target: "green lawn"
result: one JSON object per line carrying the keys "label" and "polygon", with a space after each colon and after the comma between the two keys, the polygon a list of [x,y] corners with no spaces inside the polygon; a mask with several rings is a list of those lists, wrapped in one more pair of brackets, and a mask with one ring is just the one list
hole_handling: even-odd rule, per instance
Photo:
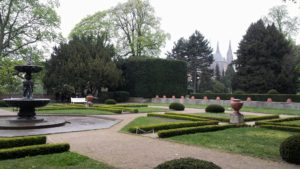
{"label": "green lawn", "polygon": [[22,158],[10,160],[6,160],[0,161],[0,168],[3,169],[32,169],[36,168],[45,169],[112,169],[114,168],[103,163],[90,159],[87,157],[80,155],[76,153],[68,152],[64,152],[66,153],[62,153],[47,155],[42,155],[31,157]]}
{"label": "green lawn", "polygon": [[[300,111],[298,110],[288,109],[270,108],[265,108],[253,107],[249,107],[244,106],[241,110],[243,112],[255,112],[259,113],[274,114],[280,114],[295,115],[299,115],[300,117]],[[206,109],[204,108],[208,105],[192,104],[184,104],[186,108],[191,108]],[[167,103],[152,103],[147,105],[156,106],[167,106],[168,108],[169,104]],[[230,106],[225,106],[226,110],[232,110]]]}
{"label": "green lawn", "polygon": [[282,141],[286,138],[296,133],[285,132],[267,129],[259,128],[234,128],[232,129],[228,129],[220,131],[203,133],[192,134],[172,137],[166,139],[173,141],[181,143],[218,149],[236,153],[248,155],[256,157],[272,159],[273,160],[279,160],[280,158],[279,151],[279,147]]}
{"label": "green lawn", "polygon": [[144,113],[159,112],[164,112],[169,110],[165,108],[161,108],[147,107],[141,107],[136,109],[140,110],[139,111],[139,113]]}
{"label": "green lawn", "polygon": [[144,125],[142,126],[147,125],[160,124],[170,122],[187,122],[183,120],[177,120],[164,118],[154,117],[139,117],[137,118],[136,119],[132,121],[121,129],[122,132],[128,132],[128,129],[132,127],[139,126]]}

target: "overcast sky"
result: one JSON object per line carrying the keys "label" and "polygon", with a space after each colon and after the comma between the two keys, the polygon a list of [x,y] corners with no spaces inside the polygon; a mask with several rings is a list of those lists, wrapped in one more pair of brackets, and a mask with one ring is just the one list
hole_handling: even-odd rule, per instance
{"label": "overcast sky", "polygon": [[[171,35],[171,39],[166,42],[166,46],[162,50],[161,57],[165,57],[165,53],[171,50],[175,41],[182,37],[188,38],[196,30],[200,31],[210,42],[211,46],[215,52],[217,42],[219,42],[221,54],[226,57],[229,41],[231,40],[233,52],[237,51],[238,44],[242,38],[250,24],[267,15],[270,8],[279,5],[286,4],[290,13],[290,16],[296,16],[300,17],[300,4],[287,3],[283,3],[282,0],[150,0],[151,5],[154,7],[156,16],[161,18],[161,27],[163,30]],[[128,0],[60,0],[60,6],[57,11],[61,18],[61,30],[64,37],[67,37],[71,30],[80,20],[88,15],[94,14],[95,12],[111,8],[120,2],[125,2]],[[297,36],[297,43],[300,42],[299,36]]]}

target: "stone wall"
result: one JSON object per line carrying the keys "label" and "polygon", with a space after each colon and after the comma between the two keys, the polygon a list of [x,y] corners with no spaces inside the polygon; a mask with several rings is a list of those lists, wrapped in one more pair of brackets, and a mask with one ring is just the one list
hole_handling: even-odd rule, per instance
{"label": "stone wall", "polygon": [[[151,101],[153,103],[169,103],[176,102],[190,104],[220,104],[225,106],[229,106],[230,104],[230,100],[207,100],[199,99],[181,98],[152,98]],[[254,107],[271,108],[293,109],[299,109],[300,111],[300,103],[296,103],[278,102],[269,102],[251,101],[242,101],[244,102],[244,106]]]}

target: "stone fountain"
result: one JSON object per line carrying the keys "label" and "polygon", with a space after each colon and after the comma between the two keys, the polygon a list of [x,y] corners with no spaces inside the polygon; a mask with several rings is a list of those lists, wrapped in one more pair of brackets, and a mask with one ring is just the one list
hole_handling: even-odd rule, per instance
{"label": "stone fountain", "polygon": [[[42,67],[34,65],[33,65],[30,60],[27,65],[23,65],[15,66],[15,70],[19,73],[25,73],[24,78],[25,78],[23,82],[23,98],[13,98],[3,99],[6,103],[12,107],[18,107],[19,109],[17,118],[11,118],[9,119],[4,122],[0,123],[0,128],[40,128],[65,125],[63,124],[67,123],[63,120],[55,119],[50,119],[52,120],[41,118],[36,116],[35,108],[44,106],[48,104],[50,100],[51,99],[41,99],[33,98],[33,90],[34,84],[32,80],[32,73],[37,73],[41,71]],[[9,123],[6,122],[8,121]]]}

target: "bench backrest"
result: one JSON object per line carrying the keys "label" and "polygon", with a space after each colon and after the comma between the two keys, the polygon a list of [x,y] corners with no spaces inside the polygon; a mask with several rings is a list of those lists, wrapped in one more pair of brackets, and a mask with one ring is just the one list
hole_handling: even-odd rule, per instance
{"label": "bench backrest", "polygon": [[71,98],[71,102],[86,102],[86,99],[84,98]]}

